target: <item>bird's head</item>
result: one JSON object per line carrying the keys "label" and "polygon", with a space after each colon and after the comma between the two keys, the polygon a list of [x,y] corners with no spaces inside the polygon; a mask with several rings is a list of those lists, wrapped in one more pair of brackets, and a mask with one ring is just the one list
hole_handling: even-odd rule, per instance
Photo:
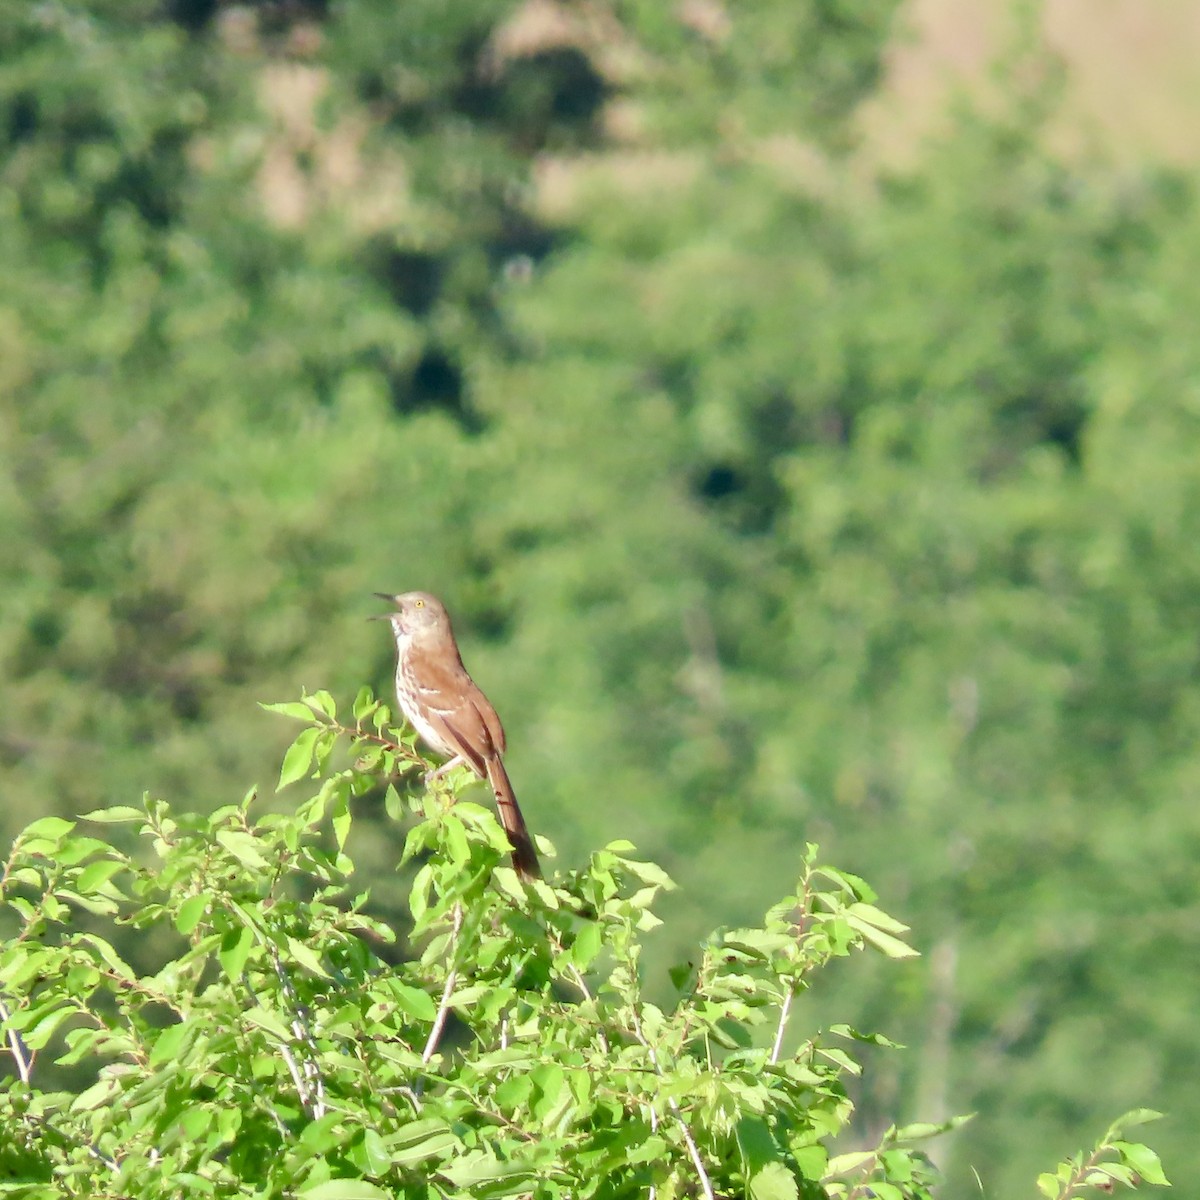
{"label": "bird's head", "polygon": [[394,595],[380,592],[375,594],[393,606],[392,611],[369,619],[390,621],[397,640],[406,640],[431,632],[450,631],[449,616],[443,604],[434,596],[425,592],[415,591]]}

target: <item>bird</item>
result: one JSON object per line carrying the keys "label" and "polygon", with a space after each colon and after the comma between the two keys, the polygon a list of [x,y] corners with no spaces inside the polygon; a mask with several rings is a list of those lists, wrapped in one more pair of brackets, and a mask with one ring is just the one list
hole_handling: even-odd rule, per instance
{"label": "bird", "polygon": [[512,863],[519,876],[528,881],[542,877],[539,859],[504,764],[505,732],[492,705],[464,668],[447,609],[438,598],[421,590],[397,594],[378,592],[374,594],[392,605],[393,611],[372,619],[390,620],[397,651],[395,685],[398,707],[426,745],[448,760],[432,774],[439,775],[458,765],[466,765],[481,779],[486,779],[495,795],[500,819],[512,848]]}

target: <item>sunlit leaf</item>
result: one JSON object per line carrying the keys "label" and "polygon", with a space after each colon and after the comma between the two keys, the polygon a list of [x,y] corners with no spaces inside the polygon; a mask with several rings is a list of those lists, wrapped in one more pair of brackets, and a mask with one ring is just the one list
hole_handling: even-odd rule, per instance
{"label": "sunlit leaf", "polygon": [[751,1200],[796,1200],[799,1194],[795,1178],[789,1170],[780,1162],[769,1162],[750,1178],[749,1191]]}
{"label": "sunlit leaf", "polygon": [[302,731],[285,753],[276,790],[278,791],[303,778],[309,773],[317,741],[324,731],[318,727],[311,727]]}

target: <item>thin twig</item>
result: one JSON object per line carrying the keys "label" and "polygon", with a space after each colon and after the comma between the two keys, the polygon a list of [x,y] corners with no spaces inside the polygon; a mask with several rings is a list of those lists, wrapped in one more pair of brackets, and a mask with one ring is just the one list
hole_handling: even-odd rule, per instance
{"label": "thin twig", "polygon": [[1067,1181],[1064,1189],[1059,1192],[1058,1200],[1069,1200],[1077,1194],[1077,1189],[1085,1186],[1088,1175],[1097,1167],[1105,1151],[1108,1147],[1102,1143],[1096,1146],[1086,1161],[1081,1162]]}
{"label": "thin twig", "polygon": [[[715,1200],[715,1194],[697,1145],[675,1097],[669,1097],[668,1104],[681,1130],[691,1158],[697,1172],[703,1192],[707,1200]],[[642,1030],[639,1015],[634,1007],[633,1013],[634,1031],[637,1039],[646,1050],[656,1074],[661,1078],[662,1072],[655,1050],[645,1038]]]}
{"label": "thin twig", "polygon": [[[22,1116],[23,1123],[35,1131],[44,1139],[47,1132],[59,1139],[64,1147],[76,1146],[78,1142],[73,1134],[69,1134],[58,1128],[48,1116],[35,1116],[27,1110]],[[82,1147],[87,1154],[113,1172],[120,1170],[120,1165],[117,1161],[106,1156],[90,1143],[84,1143]]]}
{"label": "thin twig", "polygon": [[396,1086],[398,1087],[380,1089],[379,1094],[384,1095],[393,1093],[405,1097],[412,1106],[414,1113],[419,1114],[422,1109],[422,1104],[420,1095],[413,1089],[407,1086]]}
{"label": "thin twig", "polygon": [[462,926],[464,914],[461,901],[455,904],[449,951],[449,958],[452,965],[445,982],[438,1010],[428,1039],[422,1055],[422,1063],[427,1065],[435,1053],[446,1023],[450,1009],[450,999],[457,984],[457,967],[454,963],[459,935]]}
{"label": "thin twig", "polygon": [[96,1160],[114,1172],[120,1169],[118,1161],[109,1158],[103,1154],[92,1145],[88,1144],[84,1146],[85,1151]]}
{"label": "thin twig", "polygon": [[[594,997],[587,984],[581,972],[572,964],[568,969],[573,980],[588,1003],[594,1003]],[[598,1026],[598,1041],[603,1051],[608,1054],[610,1047],[604,1027],[601,1022]]]}
{"label": "thin twig", "polygon": [[780,1014],[775,1037],[768,1063],[775,1066],[780,1057],[785,1030],[795,992],[793,987],[789,987],[780,1009]]}
{"label": "thin twig", "polygon": [[[33,1060],[33,1056],[24,1043],[16,1029],[9,1029],[7,1033],[8,1045],[22,1082],[28,1084],[31,1079]],[[0,1021],[9,1021],[12,1012],[4,1001],[0,999]]]}
{"label": "thin twig", "polygon": [[305,1011],[286,972],[274,943],[264,938],[285,998],[293,1007],[291,1029],[300,1047],[307,1051],[303,1058],[303,1070],[297,1063],[289,1048],[283,1044],[282,1053],[296,1086],[299,1099],[312,1118],[319,1119],[326,1113],[323,1079],[316,1061],[319,1051],[315,1038],[304,1019]]}
{"label": "thin twig", "polygon": [[259,1102],[273,1120],[279,1133],[285,1141],[289,1139],[291,1135],[289,1130],[281,1115],[269,1100],[260,1095],[258,1098]]}
{"label": "thin twig", "polygon": [[[659,1123],[659,1119],[657,1113],[651,1105],[649,1109],[650,1123],[652,1133],[657,1133]],[[648,1193],[648,1200],[656,1200],[657,1196],[657,1184],[651,1184]]]}
{"label": "thin twig", "polygon": [[353,727],[347,726],[331,718],[324,727],[330,728],[353,739],[378,745],[387,750],[393,752],[400,758],[411,765],[430,767],[429,762],[412,747],[386,737],[380,734],[364,729],[359,724]]}
{"label": "thin twig", "polygon": [[[310,1097],[307,1083],[290,1049],[285,1042],[280,1045],[280,1051],[294,1082],[299,1100],[306,1111],[310,1110]],[[312,1116],[318,1115],[313,1111]]]}

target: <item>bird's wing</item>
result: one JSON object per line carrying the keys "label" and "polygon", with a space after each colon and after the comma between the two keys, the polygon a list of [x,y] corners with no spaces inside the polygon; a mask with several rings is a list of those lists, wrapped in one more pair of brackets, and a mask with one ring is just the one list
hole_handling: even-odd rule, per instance
{"label": "bird's wing", "polygon": [[[426,707],[427,718],[440,736],[440,740],[450,747],[482,778],[487,777],[487,762],[499,754],[503,747],[503,734],[493,710],[478,688],[473,685],[462,689],[457,704],[446,705],[444,692],[432,694],[427,698]],[[500,729],[501,741],[498,746],[493,729]]]}

